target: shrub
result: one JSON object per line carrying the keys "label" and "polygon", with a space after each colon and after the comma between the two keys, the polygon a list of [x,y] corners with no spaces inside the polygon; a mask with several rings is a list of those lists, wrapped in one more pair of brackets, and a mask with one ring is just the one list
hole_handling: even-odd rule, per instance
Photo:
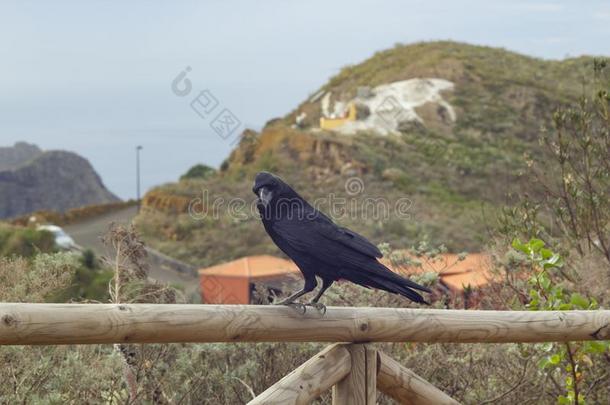
{"label": "shrub", "polygon": [[53,235],[47,231],[39,231],[29,228],[13,226],[6,224],[0,224],[0,256],[10,256],[15,255],[23,257],[31,257],[38,253],[47,253],[52,252],[55,248],[55,240]]}
{"label": "shrub", "polygon": [[180,177],[180,180],[194,179],[196,178],[200,179],[204,179],[215,173],[216,171],[215,169],[209,166],[203,164],[199,164],[190,168],[185,174]]}

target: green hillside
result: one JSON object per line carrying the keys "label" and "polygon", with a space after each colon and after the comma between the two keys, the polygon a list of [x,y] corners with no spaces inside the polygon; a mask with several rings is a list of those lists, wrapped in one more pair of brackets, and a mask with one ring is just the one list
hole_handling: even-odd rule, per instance
{"label": "green hillside", "polygon": [[[270,121],[260,133],[245,131],[241,142],[218,171],[200,178],[188,178],[152,190],[145,198],[138,224],[149,244],[182,260],[203,266],[248,254],[279,253],[250,209],[254,196],[250,190],[254,174],[260,170],[272,171],[284,178],[308,199],[328,198],[320,208],[335,217],[340,224],[354,228],[376,242],[388,242],[394,247],[406,247],[426,237],[437,244],[443,243],[452,251],[482,249],[500,206],[511,203],[509,193],[514,190],[527,191],[527,183],[519,179],[527,156],[544,153],[537,143],[540,127],[550,125],[553,111],[559,106],[574,101],[581,95],[592,60],[586,57],[556,61],[540,60],[499,49],[448,42],[435,42],[401,46],[378,53],[363,63],[345,68],[286,117]],[[322,108],[317,95],[330,92],[339,101],[351,101],[363,86],[372,87],[415,78],[445,79],[453,83],[454,89],[442,92],[442,98],[455,110],[455,119],[448,119],[446,109],[433,101],[414,108],[422,122],[399,126],[399,132],[385,135],[370,130],[348,135],[318,129]],[[369,212],[371,200],[389,208],[389,214]],[[346,199],[342,209],[330,213],[329,199]],[[229,207],[228,202],[238,196],[247,204],[241,210]],[[199,202],[208,200],[207,211]],[[219,209],[211,209],[215,200]],[[294,125],[300,115],[299,126]]]}

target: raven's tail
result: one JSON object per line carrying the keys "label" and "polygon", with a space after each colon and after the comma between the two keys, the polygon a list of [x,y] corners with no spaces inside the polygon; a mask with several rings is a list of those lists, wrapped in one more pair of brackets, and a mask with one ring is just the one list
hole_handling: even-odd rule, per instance
{"label": "raven's tail", "polygon": [[352,281],[364,286],[380,289],[392,293],[401,295],[417,303],[430,304],[414,289],[429,293],[433,292],[428,288],[420,285],[391,271],[385,266],[376,260],[375,262],[365,268],[360,268],[352,273]]}

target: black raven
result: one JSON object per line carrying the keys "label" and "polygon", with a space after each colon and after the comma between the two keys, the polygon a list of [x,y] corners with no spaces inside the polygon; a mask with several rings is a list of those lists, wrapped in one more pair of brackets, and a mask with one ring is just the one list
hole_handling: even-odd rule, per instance
{"label": "black raven", "polygon": [[293,294],[277,304],[305,306],[294,302],[297,298],[314,290],[317,285],[316,275],[322,280],[322,287],[316,295],[307,305],[315,307],[320,310],[325,310],[325,306],[318,302],[324,292],[337,280],[347,280],[365,287],[379,289],[404,296],[415,302],[428,304],[414,289],[430,293],[430,290],[394,273],[376,259],[383,257],[380,250],[361,235],[336,225],[320,211],[313,207],[287,184],[278,177],[268,172],[261,172],[256,175],[253,191],[257,196],[257,206],[265,229],[276,245],[297,264],[305,279],[305,284],[303,289]]}

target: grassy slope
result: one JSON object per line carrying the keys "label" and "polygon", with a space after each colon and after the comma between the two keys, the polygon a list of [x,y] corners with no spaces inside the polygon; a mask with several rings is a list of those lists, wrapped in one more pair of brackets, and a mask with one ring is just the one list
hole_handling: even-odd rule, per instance
{"label": "grassy slope", "polygon": [[[399,198],[408,198],[412,203],[407,217],[378,220],[358,213],[348,204],[347,213],[337,221],[363,233],[376,242],[387,241],[396,247],[406,246],[427,235],[437,243],[444,243],[452,250],[478,250],[486,239],[486,227],[502,204],[509,203],[505,193],[523,186],[518,177],[525,153],[539,153],[537,139],[540,127],[547,124],[556,105],[574,101],[581,93],[588,57],[561,61],[543,61],[498,49],[445,42],[436,42],[402,46],[381,52],[361,64],[345,68],[322,88],[345,97],[353,97],[358,86],[371,86],[416,77],[437,77],[454,81],[456,89],[444,97],[457,109],[458,122],[446,124],[436,122],[433,115],[425,129],[414,129],[395,136],[380,136],[370,133],[349,136],[290,129],[295,115],[302,111],[308,112],[307,124],[314,126],[319,117],[319,104],[305,102],[285,118],[270,123],[261,134],[249,133],[232,153],[221,172],[204,180],[188,180],[160,187],[151,193],[162,196],[171,208],[171,199],[180,196],[189,199],[200,197],[204,189],[209,191],[209,199],[241,197],[250,203],[254,196],[249,192],[254,174],[261,169],[272,170],[286,179],[307,198],[314,199],[334,193],[336,197],[347,197],[344,184],[349,177],[358,176],[365,184],[364,192],[352,198],[361,202],[365,197],[384,197],[392,207]],[[213,215],[210,207],[206,219],[195,220],[187,214],[148,209],[138,218],[139,226],[148,242],[169,254],[198,265],[207,265],[248,254],[277,252],[257,219],[247,212],[247,219],[227,215],[226,202],[218,215]],[[323,210],[328,211],[329,204],[322,204]],[[424,117],[428,110],[419,111]]]}

